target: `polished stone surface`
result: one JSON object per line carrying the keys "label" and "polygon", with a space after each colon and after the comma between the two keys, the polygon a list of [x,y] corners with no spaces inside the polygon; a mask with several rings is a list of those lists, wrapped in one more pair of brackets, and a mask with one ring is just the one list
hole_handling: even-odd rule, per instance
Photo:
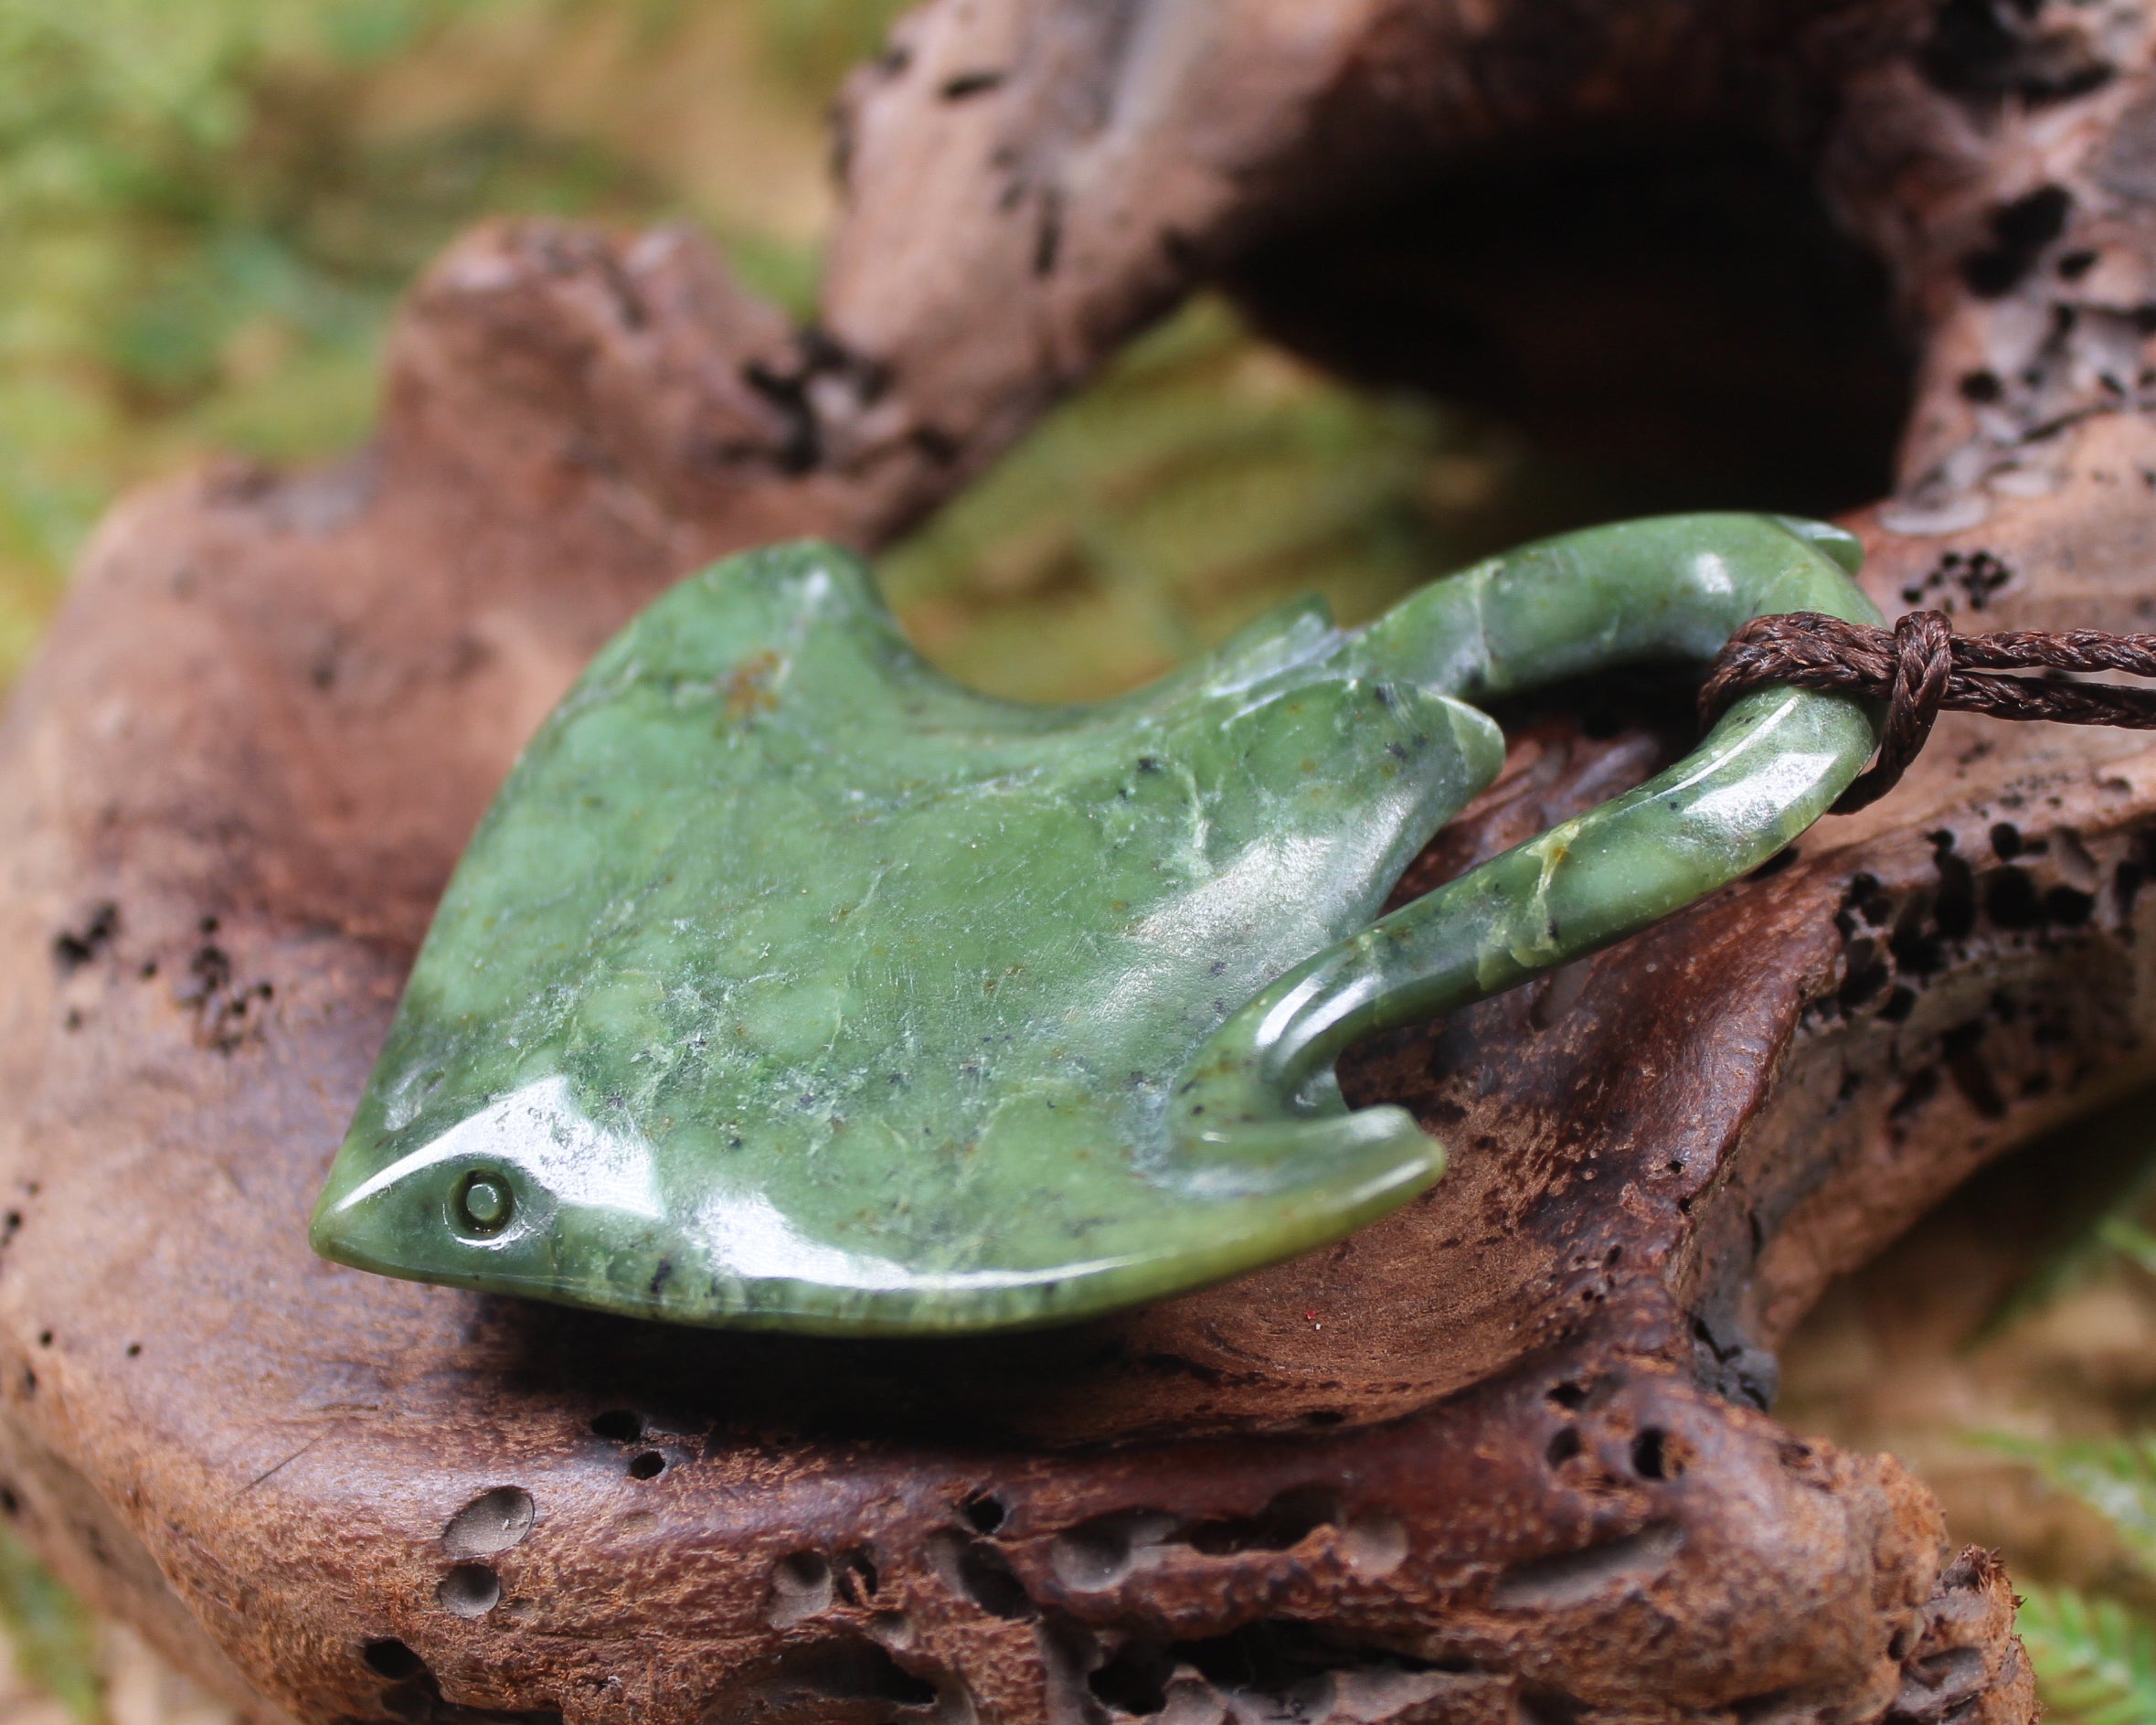
{"label": "polished stone surface", "polygon": [[1344,1110],[1331,1062],[1353,1038],[1494,993],[1609,942],[1759,865],[1820,815],[1871,753],[1874,717],[1840,697],[1768,689],[1740,701],[1693,756],[1649,783],[1372,922],[1407,863],[1501,763],[1497,728],[1468,703],[1633,659],[1709,656],[1750,615],[1802,608],[1875,620],[1851,580],[1855,542],[1816,526],[1726,515],[1622,524],[1533,546],[1426,588],[1362,632],[1340,633],[1313,604],[1279,612],[1161,684],[1095,708],[1041,709],[985,698],[943,679],[904,644],[857,560],[823,545],[782,546],[730,560],[673,589],[606,647],[524,754],[452,879],[313,1225],[319,1251],[380,1272],[679,1321],[840,1332],[940,1333],[1074,1318],[1196,1287],[1338,1238],[1436,1180],[1444,1153],[1398,1109]]}

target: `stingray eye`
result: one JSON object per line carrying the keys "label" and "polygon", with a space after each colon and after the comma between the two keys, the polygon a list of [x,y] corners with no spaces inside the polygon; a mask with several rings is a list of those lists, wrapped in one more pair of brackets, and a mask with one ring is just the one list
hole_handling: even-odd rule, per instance
{"label": "stingray eye", "polygon": [[464,1176],[456,1191],[454,1208],[456,1221],[469,1233],[483,1238],[495,1236],[509,1223],[515,1204],[508,1180],[498,1173],[484,1169],[473,1171]]}

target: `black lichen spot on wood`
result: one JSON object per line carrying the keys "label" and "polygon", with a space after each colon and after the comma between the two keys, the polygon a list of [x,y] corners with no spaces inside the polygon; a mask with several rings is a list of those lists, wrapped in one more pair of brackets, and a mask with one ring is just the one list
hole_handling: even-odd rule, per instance
{"label": "black lichen spot on wood", "polygon": [[1000,70],[979,69],[958,74],[947,79],[940,88],[939,94],[943,101],[956,102],[995,90],[1004,82],[1006,74]]}
{"label": "black lichen spot on wood", "polygon": [[1960,1025],[1947,1033],[1942,1041],[1942,1060],[1955,1088],[1982,1119],[2001,1120],[2007,1111],[1989,1066],[1981,1055],[1981,1044],[1987,1027],[1981,1018]]}
{"label": "black lichen spot on wood", "polygon": [[61,974],[69,975],[91,961],[113,938],[119,928],[120,911],[116,903],[107,900],[95,905],[79,930],[60,932],[52,942],[53,959]]}
{"label": "black lichen spot on wood", "polygon": [[1040,201],[1040,213],[1033,261],[1033,273],[1038,277],[1046,277],[1055,271],[1060,253],[1063,226],[1063,201],[1060,190],[1053,186],[1043,189]]}
{"label": "black lichen spot on wood", "polygon": [[1985,914],[1995,927],[2011,932],[2023,932],[2035,928],[2043,918],[2040,900],[2030,876],[2018,867],[2004,867],[1993,873],[1985,890]]}
{"label": "black lichen spot on wood", "polygon": [[2096,900],[2092,895],[2060,884],[2048,889],[2044,897],[2044,911],[2047,921],[2063,927],[2079,927],[2087,923],[2094,913]]}
{"label": "black lichen spot on wood", "polygon": [[2046,24],[2042,7],[2013,0],[1949,0],[1938,10],[1931,35],[1919,52],[1918,63],[1928,82],[1949,94],[1989,104],[2012,95],[2033,106],[2043,106],[2087,94],[2108,82],[2117,69],[2104,59],[2081,28]]}
{"label": "black lichen spot on wood", "polygon": [[1940,1088],[1940,1074],[1936,1068],[1928,1067],[1915,1073],[1906,1081],[1902,1090],[1888,1108],[1887,1118],[1891,1121],[1899,1120],[1915,1112],[1934,1097]]}
{"label": "black lichen spot on wood", "polygon": [[2003,298],[2023,281],[2044,250],[2063,233],[2073,204],[2072,195],[2063,186],[2051,183],[1998,208],[1991,216],[1991,244],[1963,260],[1962,278],[1972,293],[1983,299]]}
{"label": "black lichen spot on wood", "polygon": [[1976,923],[1976,900],[1974,873],[1968,862],[1955,853],[1952,835],[1944,831],[1932,835],[1939,884],[1932,918],[1941,938],[1956,942],[1969,937]]}
{"label": "black lichen spot on wood", "polygon": [[1837,1002],[1844,1013],[1853,1011],[1881,993],[1892,980],[1892,971],[1875,941],[1869,938],[1860,938],[1851,943],[1847,953],[1845,978],[1837,992]]}
{"label": "black lichen spot on wood", "polygon": [[1934,975],[1945,967],[1946,958],[1943,943],[1937,936],[1926,933],[1920,924],[1914,922],[1896,932],[1888,944],[1896,964],[1903,974],[1921,978]]}
{"label": "black lichen spot on wood", "polygon": [[1968,553],[1948,550],[1922,578],[1906,584],[1899,591],[1904,603],[1913,607],[1933,602],[1950,613],[1957,606],[1957,597],[1972,611],[1986,611],[1993,595],[2012,583],[2016,574],[2014,568],[1991,551],[1980,549]]}

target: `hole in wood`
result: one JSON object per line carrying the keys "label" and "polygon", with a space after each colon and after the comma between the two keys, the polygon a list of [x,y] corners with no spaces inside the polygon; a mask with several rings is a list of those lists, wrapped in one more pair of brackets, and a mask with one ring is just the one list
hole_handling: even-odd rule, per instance
{"label": "hole in wood", "polygon": [[366,1641],[362,1649],[362,1658],[369,1668],[386,1678],[399,1682],[417,1677],[426,1670],[425,1663],[401,1640],[385,1637]]}
{"label": "hole in wood", "polygon": [[821,1553],[802,1551],[786,1555],[773,1567],[766,1619],[773,1627],[783,1628],[828,1610],[834,1602],[834,1581],[830,1564]]}
{"label": "hole in wood", "polygon": [[611,1441],[626,1443],[640,1441],[644,1433],[644,1422],[639,1414],[631,1410],[611,1410],[599,1414],[590,1421],[589,1428],[596,1436]]}
{"label": "hole in wood", "polygon": [[489,1557],[513,1548],[528,1534],[536,1518],[536,1507],[529,1493],[517,1486],[502,1486],[483,1494],[452,1517],[443,1529],[442,1546],[451,1557],[464,1559]]}
{"label": "hole in wood", "polygon": [[499,1577],[490,1566],[479,1563],[464,1563],[452,1568],[442,1578],[437,1588],[437,1602],[454,1614],[469,1620],[485,1616],[500,1602],[502,1592]]}

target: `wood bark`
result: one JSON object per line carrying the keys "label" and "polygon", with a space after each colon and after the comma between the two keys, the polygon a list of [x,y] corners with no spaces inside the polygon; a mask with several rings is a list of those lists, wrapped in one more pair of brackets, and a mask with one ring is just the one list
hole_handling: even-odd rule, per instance
{"label": "wood bark", "polygon": [[[311,1259],[302,1226],[444,878],[518,744],[604,636],[669,580],[727,548],[810,531],[874,548],[966,481],[1145,320],[1204,281],[1227,281],[1272,329],[1356,375],[1474,394],[1530,424],[1761,506],[1848,506],[1884,608],[1936,603],[1983,626],[2145,628],[2156,608],[2156,22],[2133,0],[931,0],[852,83],[839,120],[847,203],[816,328],[795,329],[738,290],[698,240],[507,224],[472,235],[413,291],[396,334],[377,443],[324,473],[222,469],[136,496],[107,521],[0,740],[0,1502],[82,1591],[265,1719],[854,1725],[1123,1721],[2018,1721],[2034,1714],[2006,1576],[1982,1553],[1954,1555],[1929,1496],[1891,1461],[1805,1441],[1770,1419],[1775,1347],[1817,1294],[1989,1156],[2156,1070],[2156,755],[2141,737],[1951,719],[1892,799],[1814,830],[1781,867],[1546,983],[1360,1052],[1349,1090],[1408,1102],[1456,1153],[1430,1196],[1326,1252],[1126,1318],[1012,1340],[902,1347],[690,1334],[365,1277]],[[1507,773],[1417,865],[1422,885],[1645,774],[1670,739],[1571,704],[1513,714]]]}

